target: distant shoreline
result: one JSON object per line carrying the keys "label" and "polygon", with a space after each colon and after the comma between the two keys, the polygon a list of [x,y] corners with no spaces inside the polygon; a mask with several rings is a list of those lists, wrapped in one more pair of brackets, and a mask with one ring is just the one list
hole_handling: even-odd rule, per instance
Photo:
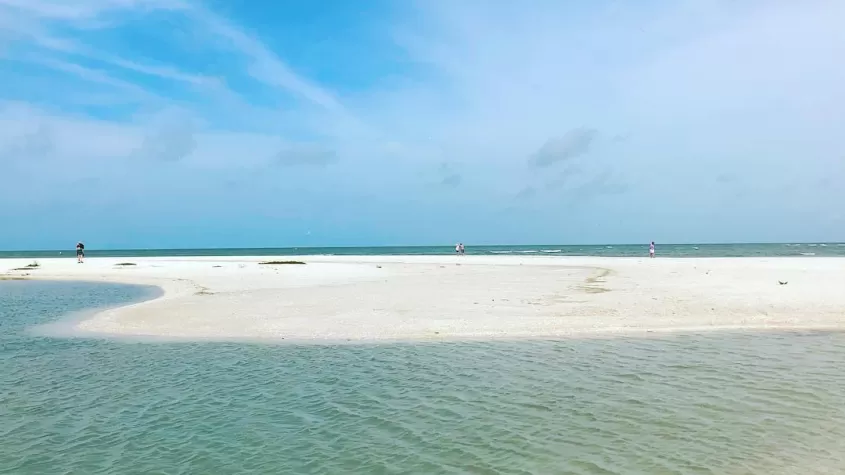
{"label": "distant shoreline", "polygon": [[[203,257],[226,256],[246,257],[255,256],[320,256],[397,255],[402,256],[425,255],[454,255],[454,245],[430,246],[327,247],[241,248],[156,249],[98,249],[92,242],[85,251],[89,257]],[[657,243],[657,257],[780,257],[793,256],[816,257],[845,257],[845,243],[781,243],[667,244]],[[627,257],[638,257],[647,255],[648,244],[562,245],[467,245],[467,255],[511,255],[528,254],[566,256]],[[73,249],[56,250],[0,251],[0,259],[21,259],[76,258]]]}

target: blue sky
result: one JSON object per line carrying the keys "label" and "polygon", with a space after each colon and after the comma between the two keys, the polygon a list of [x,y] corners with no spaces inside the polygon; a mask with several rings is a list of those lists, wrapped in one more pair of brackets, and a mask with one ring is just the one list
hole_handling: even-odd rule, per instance
{"label": "blue sky", "polygon": [[468,243],[584,243],[845,240],[845,140],[845,28],[845,1],[754,0],[592,1],[360,1],[38,0],[0,0],[0,224],[0,249],[62,248],[84,239],[90,248],[433,244]]}

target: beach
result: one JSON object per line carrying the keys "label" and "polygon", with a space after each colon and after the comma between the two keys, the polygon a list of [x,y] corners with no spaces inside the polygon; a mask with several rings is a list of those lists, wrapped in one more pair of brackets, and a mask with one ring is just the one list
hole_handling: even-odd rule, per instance
{"label": "beach", "polygon": [[126,306],[102,310],[75,323],[73,331],[85,334],[207,340],[245,339],[303,341],[393,341],[544,338],[589,335],[730,329],[835,329],[845,327],[845,262],[838,258],[712,258],[690,259],[512,256],[286,256],[277,260],[305,263],[265,264],[278,259],[263,257],[93,258],[80,265],[73,259],[40,259],[37,267],[26,267],[34,261],[13,259],[0,261],[0,273],[6,278],[107,282],[158,286],[164,291],[159,298]]}

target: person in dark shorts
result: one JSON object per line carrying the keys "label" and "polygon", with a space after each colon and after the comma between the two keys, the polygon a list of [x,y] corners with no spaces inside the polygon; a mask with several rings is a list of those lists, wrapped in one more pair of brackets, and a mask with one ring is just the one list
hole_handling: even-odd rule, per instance
{"label": "person in dark shorts", "polygon": [[82,242],[78,242],[76,246],[76,251],[78,263],[82,263],[84,258],[84,245]]}

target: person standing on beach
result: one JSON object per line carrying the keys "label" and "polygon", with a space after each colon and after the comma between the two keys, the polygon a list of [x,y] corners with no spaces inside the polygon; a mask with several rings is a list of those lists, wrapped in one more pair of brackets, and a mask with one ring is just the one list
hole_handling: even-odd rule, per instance
{"label": "person standing on beach", "polygon": [[76,247],[76,251],[78,263],[82,263],[84,259],[84,245],[81,241],[77,243]]}
{"label": "person standing on beach", "polygon": [[461,243],[459,243],[459,251],[460,255],[464,255],[465,253],[465,248],[463,244]]}
{"label": "person standing on beach", "polygon": [[649,256],[650,258],[654,258],[655,256],[655,243],[652,241],[649,248]]}

